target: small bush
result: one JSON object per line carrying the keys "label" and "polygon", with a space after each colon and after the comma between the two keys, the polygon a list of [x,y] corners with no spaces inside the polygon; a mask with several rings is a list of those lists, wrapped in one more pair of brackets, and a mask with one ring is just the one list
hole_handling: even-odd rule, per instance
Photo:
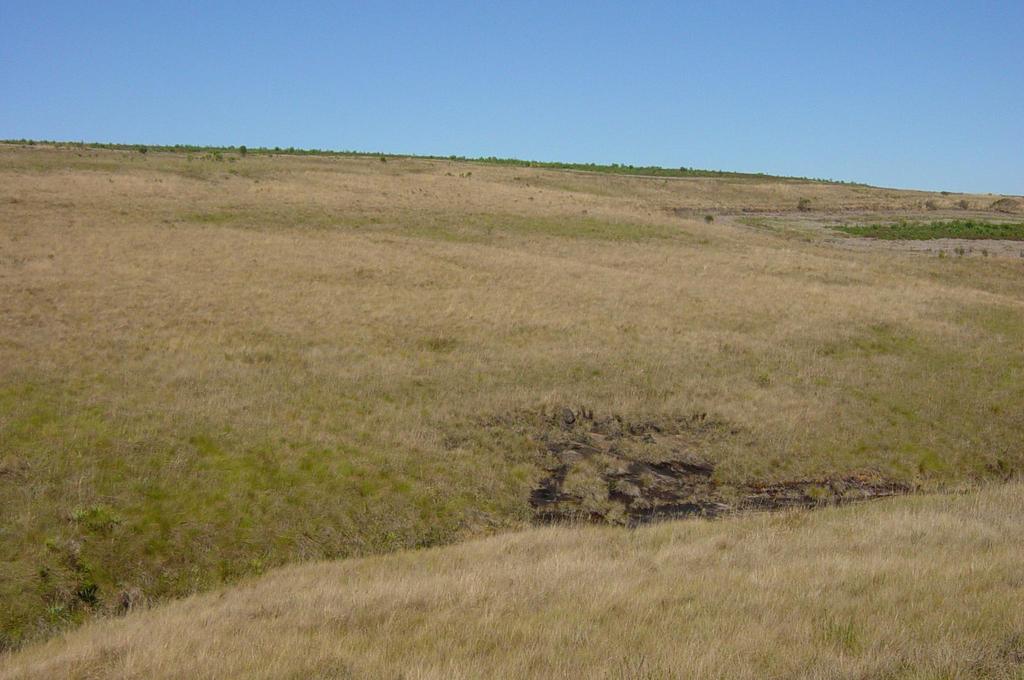
{"label": "small bush", "polygon": [[811,200],[807,198],[802,198],[798,200],[797,209],[802,212],[807,212],[811,210]]}
{"label": "small bush", "polygon": [[711,223],[715,220],[714,216],[710,214],[706,214],[704,217],[704,221],[707,223]]}
{"label": "small bush", "polygon": [[75,592],[78,599],[89,606],[96,606],[99,601],[99,589],[98,585],[91,581],[86,581],[79,585]]}
{"label": "small bush", "polygon": [[1023,206],[1020,201],[1006,197],[997,200],[991,204],[990,209],[1001,212],[1014,213],[1020,212]]}

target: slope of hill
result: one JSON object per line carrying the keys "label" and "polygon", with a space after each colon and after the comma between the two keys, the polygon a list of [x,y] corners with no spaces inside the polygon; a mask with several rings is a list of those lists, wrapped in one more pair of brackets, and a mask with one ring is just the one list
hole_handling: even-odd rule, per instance
{"label": "slope of hill", "polygon": [[668,177],[695,177],[740,178],[766,180],[840,183],[833,180],[702,169],[688,167],[670,168],[658,166],[639,166],[620,164],[577,163],[527,160],[515,158],[413,155],[406,156],[363,151],[268,147],[176,145],[150,145],[119,143],[77,142],[20,139],[0,140],[0,144],[29,148],[37,146],[78,151],[108,150],[113,151],[146,153],[155,152],[202,155],[223,160],[225,155],[230,159],[253,155],[276,156],[314,156],[324,158],[345,158],[350,159],[369,158],[375,160],[422,160],[449,161],[528,168],[536,168],[630,175]]}
{"label": "slope of hill", "polygon": [[1024,467],[1024,262],[1020,243],[879,242],[844,235],[829,226],[909,219],[1019,219],[990,209],[999,197],[932,194],[758,177],[645,177],[423,159],[168,153],[0,144],[0,647],[14,647],[74,626],[91,617],[210,588],[284,564],[442,544],[570,515],[622,524],[689,513],[726,514],[740,507],[801,504],[1009,477]]}
{"label": "slope of hill", "polygon": [[0,661],[0,678],[446,678],[1019,678],[1024,670],[1024,576],[1019,568],[1024,531],[1024,486],[1013,484],[955,496],[918,496],[828,510],[755,515],[719,521],[674,522],[636,530],[556,528],[533,530],[443,548],[281,569],[231,588],[88,627]]}

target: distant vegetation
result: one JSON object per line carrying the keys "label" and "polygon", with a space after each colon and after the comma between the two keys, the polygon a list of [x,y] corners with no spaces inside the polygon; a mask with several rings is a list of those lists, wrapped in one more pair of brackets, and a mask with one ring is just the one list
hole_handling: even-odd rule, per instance
{"label": "distant vegetation", "polygon": [[[449,156],[402,154],[393,157],[416,158],[432,160],[445,160],[520,167],[528,167],[660,177],[685,177],[767,179],[805,181],[823,183],[856,185],[857,183],[830,179],[793,176],[778,176],[761,173],[748,173],[701,169],[689,167],[669,168],[658,166],[638,166],[614,163],[609,164],[554,162],[527,160],[513,158]],[[378,157],[385,162],[388,155],[378,152],[271,147],[221,146],[210,146],[181,144],[171,145],[145,145],[131,144],[17,139],[13,140],[0,140],[0,144],[49,145],[60,147],[76,147],[141,152],[153,151],[219,154],[226,153],[276,155],[281,154],[296,155],[363,157]]]}
{"label": "distant vegetation", "polygon": [[944,238],[1024,240],[1024,222],[1012,223],[996,223],[972,220],[952,220],[927,222],[905,221],[889,224],[854,225],[834,227],[840,231],[855,236],[893,240],[924,240]]}

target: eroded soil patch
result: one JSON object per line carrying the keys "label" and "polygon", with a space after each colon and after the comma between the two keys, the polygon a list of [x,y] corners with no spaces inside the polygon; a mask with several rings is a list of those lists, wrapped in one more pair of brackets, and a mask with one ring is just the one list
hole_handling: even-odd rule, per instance
{"label": "eroded soil patch", "polygon": [[545,455],[546,475],[531,494],[531,502],[538,522],[586,521],[630,525],[683,517],[714,517],[733,512],[819,506],[908,493],[910,485],[868,476],[795,480],[778,483],[753,483],[723,486],[714,479],[714,465],[701,457],[701,450],[718,439],[738,435],[739,431],[702,413],[684,417],[631,423],[617,416],[597,418],[589,410],[564,408],[543,418],[544,425],[535,436]]}

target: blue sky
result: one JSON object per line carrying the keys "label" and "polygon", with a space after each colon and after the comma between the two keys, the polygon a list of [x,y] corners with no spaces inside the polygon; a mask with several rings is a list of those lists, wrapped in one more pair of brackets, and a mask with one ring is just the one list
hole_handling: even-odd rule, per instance
{"label": "blue sky", "polygon": [[309,147],[406,153],[511,156],[530,159],[696,167],[835,178],[887,186],[1024,194],[1024,2],[570,2],[292,2],[59,2],[0,1],[0,138]]}

